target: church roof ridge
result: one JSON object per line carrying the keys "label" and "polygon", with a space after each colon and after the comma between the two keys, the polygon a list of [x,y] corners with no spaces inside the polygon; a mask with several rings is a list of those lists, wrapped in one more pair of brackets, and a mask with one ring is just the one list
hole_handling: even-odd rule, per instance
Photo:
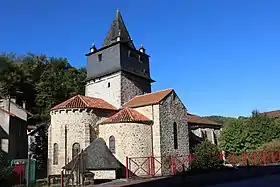
{"label": "church roof ridge", "polygon": [[194,114],[188,113],[187,114],[187,122],[191,124],[190,125],[196,124],[205,125],[215,125],[220,126],[222,125],[214,121],[204,118],[203,118],[200,116]]}
{"label": "church roof ridge", "polygon": [[161,90],[160,90],[149,93],[144,94],[142,95],[138,95],[134,97],[140,97],[152,94],[155,94],[159,92],[168,91],[172,91],[175,89],[169,88]]}
{"label": "church roof ridge", "polygon": [[50,109],[53,110],[64,109],[77,108],[93,108],[102,109],[113,110],[117,110],[117,108],[100,98],[96,98],[87,96],[85,96],[78,94],[63,102]]}
{"label": "church roof ridge", "polygon": [[123,105],[123,109],[125,107],[131,107],[129,108],[144,106],[155,104],[157,104],[169,95],[174,89],[169,88],[167,89],[161,90],[154,92],[136,96]]}

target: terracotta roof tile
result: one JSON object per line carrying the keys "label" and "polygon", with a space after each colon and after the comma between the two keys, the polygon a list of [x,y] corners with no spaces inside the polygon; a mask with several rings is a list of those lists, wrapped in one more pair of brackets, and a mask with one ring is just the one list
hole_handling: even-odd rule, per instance
{"label": "terracotta roof tile", "polygon": [[190,122],[190,125],[194,124],[209,125],[222,125],[220,124],[215,122],[204,118],[202,118],[199,116],[188,113],[187,119],[189,124]]}
{"label": "terracotta roof tile", "polygon": [[118,110],[114,106],[108,103],[102,99],[98,98],[89,97],[87,96],[77,95],[57,105],[50,110],[54,110],[60,109],[75,108],[94,108],[103,109],[114,110]]}
{"label": "terracotta roof tile", "polygon": [[152,120],[149,119],[145,116],[137,111],[130,108],[125,108],[123,109],[114,115],[100,123],[102,124],[113,123],[130,122],[139,122],[148,124],[152,124]]}
{"label": "terracotta roof tile", "polygon": [[269,117],[280,117],[280,110],[275,110],[273,111],[264,112],[261,114],[264,114]]}
{"label": "terracotta roof tile", "polygon": [[141,96],[137,96],[133,98],[129,101],[126,103],[125,103],[123,107],[132,107],[130,108],[144,106],[155,104],[157,104],[164,99],[168,95],[174,90],[172,89],[167,89],[165,90],[159,91],[142,95]]}

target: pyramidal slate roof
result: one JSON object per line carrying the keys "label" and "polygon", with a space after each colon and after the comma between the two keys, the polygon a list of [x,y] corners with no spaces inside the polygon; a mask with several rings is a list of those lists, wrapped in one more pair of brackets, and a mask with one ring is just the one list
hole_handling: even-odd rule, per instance
{"label": "pyramidal slate roof", "polygon": [[122,165],[111,152],[107,146],[105,142],[102,138],[98,138],[92,142],[91,143],[83,152],[79,154],[73,159],[67,165],[63,167],[63,169],[70,170],[73,168],[75,163],[78,161],[82,171],[84,169],[87,170],[112,170],[117,169],[122,167]]}
{"label": "pyramidal slate roof", "polygon": [[119,112],[107,119],[100,123],[100,124],[117,123],[122,123],[129,122],[127,123],[135,122],[139,122],[147,124],[151,124],[154,122],[142,114],[135,110],[130,108],[123,108],[123,109],[119,111]]}
{"label": "pyramidal slate roof", "polygon": [[108,33],[103,43],[102,47],[105,47],[110,45],[116,42],[117,41],[117,37],[120,36],[120,41],[125,42],[127,42],[129,46],[135,49],[135,47],[132,41],[124,23],[123,19],[119,10],[117,10],[115,17]]}
{"label": "pyramidal slate roof", "polygon": [[115,107],[102,99],[98,98],[89,97],[87,96],[77,95],[73,97],[53,107],[51,110],[63,109],[74,108],[94,108],[101,109],[114,110],[118,110]]}

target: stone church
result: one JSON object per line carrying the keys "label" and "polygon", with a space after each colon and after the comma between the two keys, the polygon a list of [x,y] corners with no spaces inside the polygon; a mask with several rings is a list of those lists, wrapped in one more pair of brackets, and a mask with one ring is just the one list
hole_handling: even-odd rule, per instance
{"label": "stone church", "polygon": [[[87,150],[95,144],[94,142],[101,139],[105,142],[106,146],[112,155],[118,162],[124,166],[126,165],[126,157],[147,157],[151,155],[158,157],[173,155],[178,156],[188,155],[190,151],[188,116],[187,110],[173,89],[167,89],[155,92],[151,92],[151,85],[154,81],[151,77],[149,61],[149,56],[142,45],[139,49],[136,48],[130,36],[119,11],[118,10],[101,48],[97,49],[94,44],[87,55],[87,76],[85,90],[85,96],[81,95],[77,95],[64,102],[59,104],[51,109],[51,124],[49,128],[48,139],[48,174],[53,175],[60,174],[62,168],[69,163],[83,150]],[[107,169],[98,167],[96,172],[96,176],[103,177],[110,174],[100,171]],[[212,124],[212,127],[218,127],[217,130],[221,127],[216,124]],[[211,132],[216,132],[214,128]],[[98,159],[93,159],[92,163]]]}

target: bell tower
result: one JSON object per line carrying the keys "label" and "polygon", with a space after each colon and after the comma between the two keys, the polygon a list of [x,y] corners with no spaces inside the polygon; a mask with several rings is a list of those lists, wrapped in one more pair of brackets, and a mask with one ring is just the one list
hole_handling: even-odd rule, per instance
{"label": "bell tower", "polygon": [[117,10],[115,17],[101,48],[97,49],[95,45],[93,44],[88,54],[86,54],[87,58],[87,81],[85,93],[86,96],[101,98],[118,108],[131,99],[136,96],[151,92],[151,84],[153,81],[150,76],[149,55],[146,53],[143,45],[138,49],[136,49],[125,25],[119,10]]}

